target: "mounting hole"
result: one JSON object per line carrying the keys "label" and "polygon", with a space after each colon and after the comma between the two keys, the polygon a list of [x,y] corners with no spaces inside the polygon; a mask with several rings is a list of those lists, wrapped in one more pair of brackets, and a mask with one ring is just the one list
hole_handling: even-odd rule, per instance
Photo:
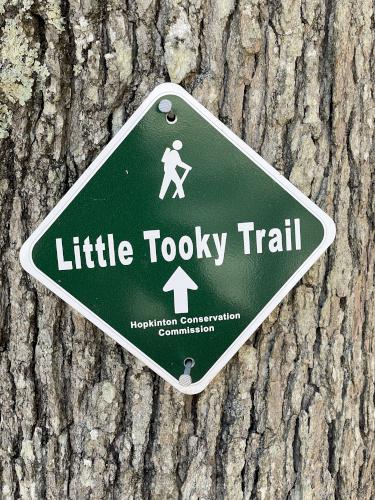
{"label": "mounting hole", "polygon": [[177,122],[177,118],[176,114],[171,111],[166,114],[166,119],[167,123],[172,124],[173,124]]}
{"label": "mounting hole", "polygon": [[190,358],[186,358],[184,361],[184,366],[187,366],[188,362],[189,364],[191,363],[190,367],[192,368],[195,364],[195,360],[194,359],[189,357]]}

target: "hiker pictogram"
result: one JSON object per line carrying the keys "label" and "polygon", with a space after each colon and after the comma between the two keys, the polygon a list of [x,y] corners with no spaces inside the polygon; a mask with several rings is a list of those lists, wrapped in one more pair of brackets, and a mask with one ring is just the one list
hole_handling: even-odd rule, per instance
{"label": "hiker pictogram", "polygon": [[[172,145],[173,150],[168,147],[165,150],[161,161],[164,163],[164,176],[159,196],[160,199],[164,199],[165,196],[171,183],[174,184],[176,189],[172,197],[175,198],[177,195],[180,199],[185,197],[185,193],[183,188],[183,184],[188,174],[192,167],[182,161],[179,152],[182,148],[183,144],[180,140],[175,140]],[[185,170],[181,178],[177,171],[177,167],[183,168]]]}

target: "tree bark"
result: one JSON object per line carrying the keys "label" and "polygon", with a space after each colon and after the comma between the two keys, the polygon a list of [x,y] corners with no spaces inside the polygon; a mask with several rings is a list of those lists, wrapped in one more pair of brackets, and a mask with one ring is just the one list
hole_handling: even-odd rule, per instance
{"label": "tree bark", "polygon": [[[1,18],[0,128],[1,144],[0,200],[1,290],[0,313],[0,497],[6,499],[251,499],[370,499],[375,495],[374,478],[374,275],[374,46],[374,6],[371,0],[236,0],[204,1],[16,0],[0,4]],[[19,247],[154,87],[170,79],[184,87],[333,218],[337,225],[337,240],[204,392],[194,397],[183,396],[20,269]]]}

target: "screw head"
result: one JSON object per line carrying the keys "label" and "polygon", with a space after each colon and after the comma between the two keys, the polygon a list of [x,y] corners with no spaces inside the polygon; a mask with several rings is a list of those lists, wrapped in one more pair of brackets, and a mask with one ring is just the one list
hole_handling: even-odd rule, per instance
{"label": "screw head", "polygon": [[166,99],[162,99],[159,103],[158,107],[159,111],[163,112],[164,113],[168,113],[170,112],[172,108],[172,104],[170,100]]}
{"label": "screw head", "polygon": [[192,384],[192,379],[190,375],[186,374],[182,374],[179,378],[179,382],[182,386],[186,387]]}

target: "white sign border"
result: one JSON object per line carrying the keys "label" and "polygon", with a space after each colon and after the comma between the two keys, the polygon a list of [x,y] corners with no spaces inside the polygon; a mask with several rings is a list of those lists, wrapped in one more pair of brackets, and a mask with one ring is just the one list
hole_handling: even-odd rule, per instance
{"label": "white sign border", "polygon": [[[58,203],[22,246],[20,253],[20,261],[23,268],[29,273],[94,324],[153,370],[182,393],[192,395],[202,391],[250,337],[254,332],[329,246],[334,241],[336,230],[333,220],[262,158],[179,85],[171,83],[164,83],[159,85],[154,89],[130,118]],[[293,197],[322,223],[324,230],[323,240],[314,251],[242,332],[225,352],[201,379],[187,387],[182,386],[178,380],[140,350],[68,292],[36,267],[32,259],[32,250],[36,243],[100,168],[156,101],[166,95],[174,95],[180,97],[187,103],[226,138],[232,143]]]}

